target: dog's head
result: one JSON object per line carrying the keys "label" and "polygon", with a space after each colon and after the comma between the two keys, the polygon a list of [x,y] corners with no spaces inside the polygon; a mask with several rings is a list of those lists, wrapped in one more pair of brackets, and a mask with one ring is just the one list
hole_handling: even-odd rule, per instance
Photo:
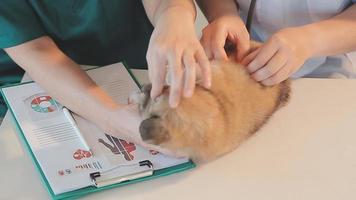
{"label": "dog's head", "polygon": [[[211,103],[214,100],[209,96],[205,98],[206,94],[199,89],[190,99],[182,99],[177,108],[171,108],[168,103],[169,87],[165,87],[161,95],[153,100],[150,96],[151,86],[150,84],[144,86],[141,91],[130,95],[129,102],[138,104],[141,117],[142,116],[143,120],[140,125],[139,129],[141,137],[146,143],[156,145],[168,150],[174,154],[180,156],[189,156],[194,158],[195,154],[200,154],[199,149],[204,149],[198,147],[207,146],[206,135],[218,120],[216,120],[216,112],[214,108],[218,106],[212,106]],[[207,117],[202,121],[202,116]],[[208,107],[213,107],[209,111]],[[200,157],[202,155],[195,155]]]}

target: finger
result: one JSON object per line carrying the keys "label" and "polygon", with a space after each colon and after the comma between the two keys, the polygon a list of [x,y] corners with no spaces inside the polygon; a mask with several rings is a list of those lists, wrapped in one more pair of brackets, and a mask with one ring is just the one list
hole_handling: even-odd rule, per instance
{"label": "finger", "polygon": [[246,55],[248,52],[250,48],[250,41],[248,33],[243,33],[239,35],[236,42],[237,56],[237,61],[241,61]]}
{"label": "finger", "polygon": [[292,72],[289,66],[288,61],[282,68],[272,76],[267,79],[266,79],[260,82],[264,85],[269,86],[275,85],[285,80],[289,77]]}
{"label": "finger", "polygon": [[261,49],[257,49],[253,51],[243,58],[241,62],[240,63],[245,66],[246,66],[254,59],[255,59],[260,50]]}
{"label": "finger", "polygon": [[267,64],[267,63],[278,50],[278,46],[274,44],[274,42],[270,40],[268,42],[261,47],[259,52],[254,60],[250,62],[248,66],[247,65],[247,70],[251,73],[255,72],[256,71],[262,67]]}
{"label": "finger", "polygon": [[259,48],[263,45],[263,43],[253,40],[251,40],[250,43],[250,47],[249,51],[253,51]]}
{"label": "finger", "polygon": [[156,56],[148,58],[147,58],[149,73],[149,78],[152,84],[151,94],[150,92],[150,94],[151,98],[155,98],[160,95],[163,89],[165,82],[165,78],[167,70],[166,63],[167,65],[167,63],[166,59],[162,56],[160,56],[156,55]]}
{"label": "finger", "polygon": [[195,61],[194,56],[191,52],[188,52],[184,54],[183,59],[184,67],[185,71],[184,76],[184,88],[183,93],[185,97],[190,97],[193,95],[195,87],[196,75],[196,69],[198,65],[197,64]]}
{"label": "finger", "polygon": [[227,37],[227,33],[226,33],[225,29],[218,29],[218,30],[211,38],[211,47],[210,47],[212,51],[214,59],[221,60],[227,60],[228,58],[224,48]]}
{"label": "finger", "polygon": [[287,62],[287,58],[288,58],[285,52],[280,50],[270,59],[266,65],[255,72],[250,76],[255,80],[259,82],[264,80],[272,76],[280,70]]}
{"label": "finger", "polygon": [[205,52],[205,53],[209,60],[213,59],[213,54],[210,47],[211,46],[210,43],[211,39],[210,41],[210,34],[208,33],[204,33],[201,39],[200,40],[202,46]]}
{"label": "finger", "polygon": [[199,65],[200,71],[201,69],[201,73],[203,84],[202,82],[204,88],[209,89],[211,86],[211,70],[210,63],[203,50],[201,47],[198,47],[198,49],[195,54],[195,59]]}
{"label": "finger", "polygon": [[153,71],[156,69],[152,66],[156,65],[153,63],[153,53],[151,52],[152,50],[150,48],[149,46],[146,54],[146,58],[148,71],[148,76],[150,81],[152,82],[153,76]]}
{"label": "finger", "polygon": [[168,54],[168,64],[171,76],[172,83],[170,87],[169,102],[170,106],[173,108],[178,106],[180,99],[182,91],[182,86],[183,80],[182,82],[183,75],[183,71],[181,59],[182,57],[182,53],[178,52],[173,52]]}

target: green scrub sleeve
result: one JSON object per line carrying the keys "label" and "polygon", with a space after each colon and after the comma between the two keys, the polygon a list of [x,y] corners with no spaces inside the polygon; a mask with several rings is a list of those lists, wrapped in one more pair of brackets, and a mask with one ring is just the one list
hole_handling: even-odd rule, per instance
{"label": "green scrub sleeve", "polygon": [[0,0],[0,49],[11,47],[15,46],[42,36],[46,34],[39,20],[28,1],[4,0]]}

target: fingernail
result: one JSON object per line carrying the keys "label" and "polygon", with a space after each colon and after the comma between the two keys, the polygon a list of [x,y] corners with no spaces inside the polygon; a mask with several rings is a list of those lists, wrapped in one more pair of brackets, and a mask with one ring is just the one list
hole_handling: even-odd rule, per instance
{"label": "fingernail", "polygon": [[194,96],[193,95],[193,91],[191,90],[187,90],[189,91],[186,91],[184,96],[189,98],[190,97]]}
{"label": "fingernail", "polygon": [[212,85],[211,81],[212,83],[211,79],[208,79],[206,86],[206,88],[210,89],[211,87],[211,83]]}
{"label": "fingernail", "polygon": [[250,62],[251,63],[247,66],[247,70],[251,73],[255,71],[253,70],[257,68],[257,63],[254,61]]}
{"label": "fingernail", "polygon": [[258,82],[260,82],[262,79],[259,78],[256,74],[257,73],[252,73],[251,75],[252,79]]}
{"label": "fingernail", "polygon": [[171,108],[176,108],[178,105],[178,101],[176,100],[170,100],[170,102],[169,103]]}
{"label": "fingernail", "polygon": [[178,105],[178,103],[176,102],[174,102],[170,104],[171,108],[176,108]]}

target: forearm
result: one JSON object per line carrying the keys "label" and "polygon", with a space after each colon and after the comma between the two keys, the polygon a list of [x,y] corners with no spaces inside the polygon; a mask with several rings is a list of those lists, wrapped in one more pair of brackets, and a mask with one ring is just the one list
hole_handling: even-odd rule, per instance
{"label": "forearm", "polygon": [[222,16],[227,15],[238,15],[238,9],[237,4],[235,0],[196,0],[200,8],[209,22],[209,23],[214,20]]}
{"label": "forearm", "polygon": [[165,12],[169,10],[176,9],[180,10],[181,17],[186,17],[184,16],[190,17],[193,21],[194,23],[196,16],[196,12],[195,5],[193,1],[194,0],[143,0],[143,2],[146,12],[147,15],[153,25],[156,26],[156,24],[159,19]]}
{"label": "forearm", "polygon": [[41,38],[13,47],[5,49],[5,50],[13,60],[27,72],[28,72],[32,79],[36,82],[52,96],[61,103],[82,116],[95,123],[103,129],[107,129],[107,120],[108,114],[112,109],[116,109],[118,106],[104,91],[100,89],[80,67],[64,54],[62,53],[51,39],[47,37],[41,37]]}
{"label": "forearm", "polygon": [[311,56],[322,56],[335,55],[352,51],[356,51],[356,3],[346,10],[338,15],[332,18],[322,21],[307,25],[302,27],[306,30],[307,34],[306,34],[309,39],[311,51]]}

